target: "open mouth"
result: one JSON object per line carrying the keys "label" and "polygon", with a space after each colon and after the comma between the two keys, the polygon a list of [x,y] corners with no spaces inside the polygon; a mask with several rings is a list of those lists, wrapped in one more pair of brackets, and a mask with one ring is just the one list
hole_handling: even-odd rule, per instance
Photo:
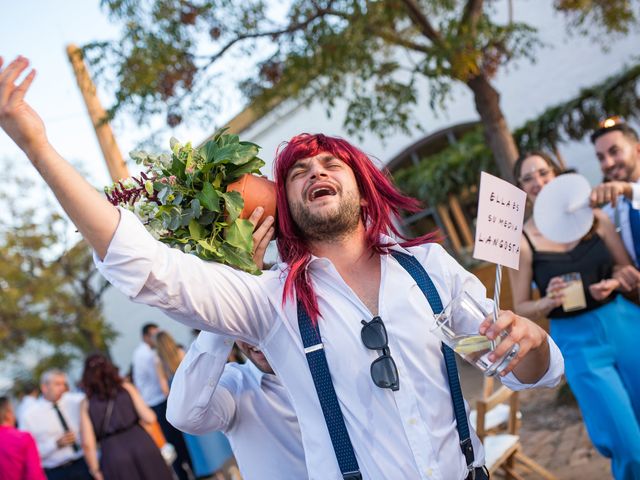
{"label": "open mouth", "polygon": [[309,189],[308,196],[309,201],[313,201],[323,197],[331,196],[335,196],[337,194],[337,190],[333,186],[329,184],[316,184]]}

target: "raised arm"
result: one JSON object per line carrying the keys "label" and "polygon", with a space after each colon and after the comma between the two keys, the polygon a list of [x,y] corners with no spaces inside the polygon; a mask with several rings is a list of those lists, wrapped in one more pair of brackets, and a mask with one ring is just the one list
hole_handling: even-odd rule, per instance
{"label": "raised arm", "polygon": [[52,190],[61,205],[83,236],[96,252],[100,258],[104,258],[119,221],[119,212],[66,161],[57,153],[48,141],[43,121],[24,98],[35,76],[35,70],[31,70],[21,83],[16,85],[16,81],[27,68],[29,63],[25,57],[19,57],[4,68],[0,57],[0,126],[26,154],[34,166]]}
{"label": "raised arm", "polygon": [[235,414],[235,400],[229,391],[219,385],[222,375],[232,375],[232,372],[225,372],[225,364],[234,342],[231,338],[207,332],[201,332],[196,340],[189,349],[175,374],[168,400],[166,416],[169,422],[179,429],[192,434],[201,434],[218,430],[226,431],[229,427]]}

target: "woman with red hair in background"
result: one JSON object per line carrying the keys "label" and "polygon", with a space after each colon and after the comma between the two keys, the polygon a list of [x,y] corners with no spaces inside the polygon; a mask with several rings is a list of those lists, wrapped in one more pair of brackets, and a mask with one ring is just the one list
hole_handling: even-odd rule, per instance
{"label": "woman with red hair in background", "polygon": [[[156,415],[145,403],[135,387],[121,378],[116,368],[107,357],[101,354],[93,354],[86,359],[81,384],[86,396],[81,405],[81,438],[86,461],[94,478],[100,480],[172,480],[172,475],[152,438],[147,433],[139,422],[151,424],[156,421]],[[99,463],[97,451],[99,445],[101,453]]]}

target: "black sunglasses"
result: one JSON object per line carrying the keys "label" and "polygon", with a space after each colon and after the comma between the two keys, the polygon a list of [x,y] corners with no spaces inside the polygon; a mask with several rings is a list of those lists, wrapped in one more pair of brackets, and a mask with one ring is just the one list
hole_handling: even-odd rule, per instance
{"label": "black sunglasses", "polygon": [[384,324],[382,320],[379,316],[375,316],[371,321],[367,322],[364,320],[360,321],[363,325],[361,332],[361,336],[363,343],[368,349],[375,350],[381,350],[382,354],[371,364],[370,372],[374,384],[380,388],[389,388],[393,391],[399,390],[399,379],[397,367],[390,353],[388,345],[388,335]]}

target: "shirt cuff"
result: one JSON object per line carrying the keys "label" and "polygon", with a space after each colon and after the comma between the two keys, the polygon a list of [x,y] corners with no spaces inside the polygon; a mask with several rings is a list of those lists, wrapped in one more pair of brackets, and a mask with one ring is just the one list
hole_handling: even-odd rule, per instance
{"label": "shirt cuff", "polygon": [[502,384],[515,391],[543,387],[552,388],[558,385],[564,372],[564,360],[559,349],[551,337],[547,335],[550,354],[549,367],[547,371],[539,381],[533,384],[525,384],[519,381],[513,372],[508,373],[502,380]]}
{"label": "shirt cuff", "polygon": [[218,354],[223,351],[227,352],[227,356],[234,343],[234,339],[231,337],[210,332],[202,331],[197,337],[195,343],[196,348],[199,353],[205,353]]}
{"label": "shirt cuff", "polygon": [[119,224],[111,241],[103,261],[94,253],[93,258],[98,271],[114,286],[128,296],[132,298],[136,297],[142,289],[151,271],[158,248],[158,241],[153,238],[134,214],[128,210],[118,207],[120,214]]}
{"label": "shirt cuff", "polygon": [[640,209],[640,184],[636,183],[631,183],[632,192],[631,205],[634,209]]}

